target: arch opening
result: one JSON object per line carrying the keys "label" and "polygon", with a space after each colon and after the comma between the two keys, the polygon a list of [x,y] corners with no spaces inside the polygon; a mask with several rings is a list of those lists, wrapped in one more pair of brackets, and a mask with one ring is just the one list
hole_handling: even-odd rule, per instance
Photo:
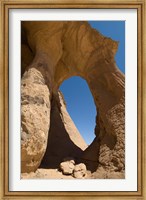
{"label": "arch opening", "polygon": [[80,133],[85,141],[87,145],[90,145],[93,140],[94,140],[95,136],[95,129],[94,131],[96,124],[96,108],[94,102],[94,100],[87,83],[84,79],[78,76],[73,76],[68,79],[64,81],[63,82],[60,86],[59,89],[62,93],[64,97],[66,103],[66,107],[68,112]]}
{"label": "arch opening", "polygon": [[58,92],[52,94],[51,106],[50,123],[50,127],[48,137],[48,142],[46,151],[40,167],[47,168],[54,168],[58,167],[63,160],[68,157],[73,157],[77,163],[84,162],[85,158],[84,157],[84,153],[96,138],[95,132],[96,122],[96,109],[93,98],[87,83],[84,79],[78,76],[74,76],[64,81],[58,90]]}

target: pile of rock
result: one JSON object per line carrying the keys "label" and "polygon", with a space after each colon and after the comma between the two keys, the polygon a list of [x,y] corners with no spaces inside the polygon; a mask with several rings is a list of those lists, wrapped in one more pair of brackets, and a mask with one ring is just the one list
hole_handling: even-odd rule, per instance
{"label": "pile of rock", "polygon": [[68,157],[67,159],[66,157],[63,161],[63,162],[60,163],[60,168],[63,174],[66,175],[71,175],[75,178],[82,179],[82,178],[86,178],[87,174],[87,172],[86,165],[84,163],[76,164],[75,165],[75,161],[74,158]]}

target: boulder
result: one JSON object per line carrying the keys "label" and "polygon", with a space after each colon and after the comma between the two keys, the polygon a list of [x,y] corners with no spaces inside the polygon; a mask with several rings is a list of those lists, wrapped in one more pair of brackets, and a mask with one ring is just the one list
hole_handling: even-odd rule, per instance
{"label": "boulder", "polygon": [[60,168],[62,171],[64,175],[68,175],[72,174],[75,167],[75,163],[74,160],[68,160],[70,161],[65,161],[61,163],[60,164]]}
{"label": "boulder", "polygon": [[87,173],[86,165],[82,163],[79,164],[74,167],[73,174],[73,176],[76,178],[81,179],[86,177]]}

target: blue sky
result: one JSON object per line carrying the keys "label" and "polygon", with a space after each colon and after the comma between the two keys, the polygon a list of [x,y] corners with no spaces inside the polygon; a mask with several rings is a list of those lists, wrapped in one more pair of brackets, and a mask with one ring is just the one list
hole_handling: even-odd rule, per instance
{"label": "blue sky", "polygon": [[[61,90],[63,94],[67,105],[67,109],[69,113],[80,133],[88,145],[89,144],[93,141],[93,140],[95,136],[94,133],[95,124],[96,112],[94,101],[88,86],[85,80],[79,77],[75,76],[64,81],[60,87],[60,91]],[[117,52],[115,56],[115,60],[117,65],[122,72],[125,73],[125,22],[123,21],[90,21],[89,24],[95,29],[96,29],[102,34],[107,37],[109,37],[113,39],[114,40],[119,41],[119,47]]]}

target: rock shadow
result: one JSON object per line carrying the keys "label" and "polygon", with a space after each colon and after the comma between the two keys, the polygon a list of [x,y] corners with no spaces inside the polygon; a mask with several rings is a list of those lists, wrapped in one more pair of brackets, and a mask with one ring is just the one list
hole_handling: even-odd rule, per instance
{"label": "rock shadow", "polygon": [[46,151],[42,160],[40,167],[43,168],[50,168],[54,169],[59,167],[59,165],[65,157],[70,157],[79,158],[82,156],[83,150],[76,145],[71,139],[65,127],[61,113],[61,105],[55,95],[52,96],[51,105],[50,124],[50,128],[48,136],[48,141]]}

